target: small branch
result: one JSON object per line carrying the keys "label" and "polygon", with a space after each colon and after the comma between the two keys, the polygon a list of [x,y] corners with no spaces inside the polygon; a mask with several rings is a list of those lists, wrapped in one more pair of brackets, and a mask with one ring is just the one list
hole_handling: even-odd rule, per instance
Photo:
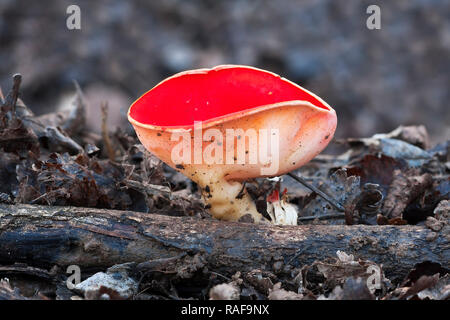
{"label": "small branch", "polygon": [[314,186],[301,177],[297,176],[292,173],[287,173],[287,175],[303,185],[316,193],[325,200],[330,203],[333,207],[342,212],[345,212],[345,208],[337,201],[330,196],[325,193]]}
{"label": "small branch", "polygon": [[158,195],[162,193],[170,197],[172,194],[171,189],[165,186],[157,185],[156,185],[145,182],[141,182],[133,180],[128,179],[123,181],[124,184],[135,189],[145,193],[154,194]]}
{"label": "small branch", "polygon": [[70,112],[64,122],[61,126],[63,130],[71,136],[76,134],[82,132],[85,126],[86,114],[86,105],[84,96],[80,87],[78,83],[75,80],[74,83],[76,90],[76,95]]}
{"label": "small branch", "polygon": [[49,141],[48,143],[51,145],[57,145],[65,148],[66,149],[76,153],[80,153],[83,152],[83,149],[79,144],[69,137],[65,135],[60,131],[58,127],[48,126],[45,129],[45,134]]}
{"label": "small branch", "polygon": [[299,217],[298,220],[301,221],[311,221],[317,219],[321,220],[336,219],[343,219],[345,218],[345,214],[343,213],[341,214],[329,214],[318,216],[309,216]]}
{"label": "small branch", "polygon": [[108,154],[108,158],[112,161],[115,161],[115,153],[111,143],[107,126],[108,106],[106,101],[101,105],[102,117],[102,135],[105,146]]}
{"label": "small branch", "polygon": [[15,118],[16,114],[16,106],[17,100],[19,96],[19,91],[22,78],[21,74],[14,74],[13,77],[13,86],[11,90],[6,97],[5,101],[5,105],[9,106],[11,108],[12,114],[12,118]]}

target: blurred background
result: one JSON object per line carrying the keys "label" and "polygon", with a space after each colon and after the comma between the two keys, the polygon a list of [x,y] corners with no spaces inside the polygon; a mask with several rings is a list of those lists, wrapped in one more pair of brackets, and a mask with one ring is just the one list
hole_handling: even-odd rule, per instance
{"label": "blurred background", "polygon": [[[424,124],[430,133],[432,143],[450,139],[450,5],[448,0],[398,0],[394,1],[324,0],[283,1],[213,0],[126,1],[118,0],[99,1],[53,0],[38,1],[20,0],[0,0],[0,86],[5,94],[11,86],[12,73],[20,72],[23,76],[22,99],[35,113],[41,114],[65,107],[74,91],[73,79],[80,84],[90,104],[89,115],[90,126],[100,128],[100,102],[108,100],[110,126],[126,125],[126,112],[130,103],[167,76],[186,69],[214,66],[220,64],[245,64],[267,69],[283,76],[316,93],[336,109],[339,119],[336,137],[355,137],[390,131],[399,125]],[[73,3],[81,8],[81,30],[68,30],[66,26],[66,9]],[[370,30],[366,28],[367,8],[371,3],[381,7],[381,30]]]}

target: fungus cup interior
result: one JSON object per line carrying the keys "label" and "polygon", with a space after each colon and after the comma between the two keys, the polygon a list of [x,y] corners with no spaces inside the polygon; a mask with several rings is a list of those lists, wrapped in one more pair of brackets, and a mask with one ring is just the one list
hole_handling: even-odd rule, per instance
{"label": "fungus cup interior", "polygon": [[236,66],[221,66],[211,69],[202,69],[179,73],[163,81],[139,98],[130,108],[129,115],[133,120],[141,124],[162,127],[188,127],[193,125],[195,120],[205,122],[238,112],[272,104],[289,101],[307,101],[317,107],[330,110],[322,101],[297,85],[273,73],[250,67]]}

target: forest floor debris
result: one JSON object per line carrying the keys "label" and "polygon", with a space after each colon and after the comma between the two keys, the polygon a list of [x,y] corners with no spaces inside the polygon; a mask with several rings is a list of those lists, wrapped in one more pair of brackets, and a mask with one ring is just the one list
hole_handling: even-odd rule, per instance
{"label": "forest floor debris", "polygon": [[[175,216],[191,216],[200,219],[212,219],[195,184],[145,151],[131,131],[122,127],[110,133],[105,124],[101,135],[84,130],[86,106],[81,88],[75,87],[73,108],[67,111],[35,117],[20,98],[20,76],[15,75],[11,91],[5,96],[0,96],[0,202],[11,204],[38,204],[50,206],[74,206],[126,210]],[[411,272],[402,283],[393,283],[382,274],[382,266],[369,261],[365,261],[338,251],[332,261],[320,261],[292,270],[290,278],[267,270],[254,270],[250,272],[231,270],[232,274],[224,275],[209,269],[200,254],[131,265],[132,273],[126,276],[130,284],[125,293],[116,273],[100,270],[107,273],[86,272],[77,292],[64,289],[66,274],[57,265],[53,271],[33,269],[35,265],[23,266],[0,265],[0,299],[66,299],[82,291],[81,298],[92,299],[265,299],[450,299],[448,266],[423,265],[417,266],[411,265]],[[400,225],[413,224],[424,225],[434,232],[450,237],[449,215],[450,177],[450,140],[430,148],[425,126],[400,126],[389,134],[379,134],[369,138],[353,138],[338,142],[347,146],[347,151],[337,156],[321,155],[295,172],[343,205],[345,213],[341,212],[322,199],[287,176],[277,179],[258,179],[246,182],[245,187],[258,205],[258,210],[268,218],[266,199],[275,190],[287,197],[289,202],[300,209],[298,224],[339,224]],[[379,270],[382,280],[372,292],[367,284],[371,275],[367,269]],[[105,107],[103,124],[107,116]]]}

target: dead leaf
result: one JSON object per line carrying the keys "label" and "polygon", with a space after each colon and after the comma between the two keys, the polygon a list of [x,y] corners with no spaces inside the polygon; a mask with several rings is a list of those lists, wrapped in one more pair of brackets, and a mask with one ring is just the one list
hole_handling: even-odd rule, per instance
{"label": "dead leaf", "polygon": [[402,294],[402,295],[398,298],[402,300],[409,299],[423,290],[428,289],[434,286],[438,283],[439,278],[439,274],[436,274],[432,276],[425,276],[427,275],[422,276],[416,281],[412,284],[412,286],[407,289],[405,293]]}
{"label": "dead leaf", "polygon": [[210,290],[209,294],[210,300],[239,300],[240,293],[240,289],[234,284],[223,283],[215,286]]}
{"label": "dead leaf", "polygon": [[446,300],[450,299],[450,275],[448,274],[443,277],[441,277],[435,285],[425,289],[419,292],[417,295],[421,300],[429,299],[430,300]]}
{"label": "dead leaf", "polygon": [[209,294],[210,300],[239,300],[240,296],[240,291],[241,293],[240,286],[243,281],[240,277],[240,272],[237,272],[232,278],[233,280],[228,283],[224,283],[217,285],[210,289]]}
{"label": "dead leaf", "polygon": [[281,283],[279,282],[273,286],[273,289],[270,289],[269,292],[268,299],[271,300],[302,300],[304,295],[296,293],[292,291],[288,291],[284,289],[281,288]]}
{"label": "dead leaf", "polygon": [[429,147],[429,136],[426,127],[422,125],[415,126],[400,126],[394,130],[389,133],[385,134],[377,134],[372,137],[376,139],[387,138],[391,138],[401,140],[407,142],[424,150],[427,150]]}
{"label": "dead leaf", "polygon": [[320,295],[317,300],[374,300],[375,297],[369,290],[366,283],[366,280],[362,278],[349,277],[345,281],[342,287],[337,285],[333,290],[327,297],[324,295]]}
{"label": "dead leaf", "polygon": [[403,212],[408,205],[415,199],[425,192],[427,188],[431,186],[432,182],[432,178],[430,174],[426,174],[420,175],[418,171],[414,169],[410,169],[401,173],[400,169],[393,172],[393,179],[386,196],[383,207],[383,214],[389,218],[403,218]]}

